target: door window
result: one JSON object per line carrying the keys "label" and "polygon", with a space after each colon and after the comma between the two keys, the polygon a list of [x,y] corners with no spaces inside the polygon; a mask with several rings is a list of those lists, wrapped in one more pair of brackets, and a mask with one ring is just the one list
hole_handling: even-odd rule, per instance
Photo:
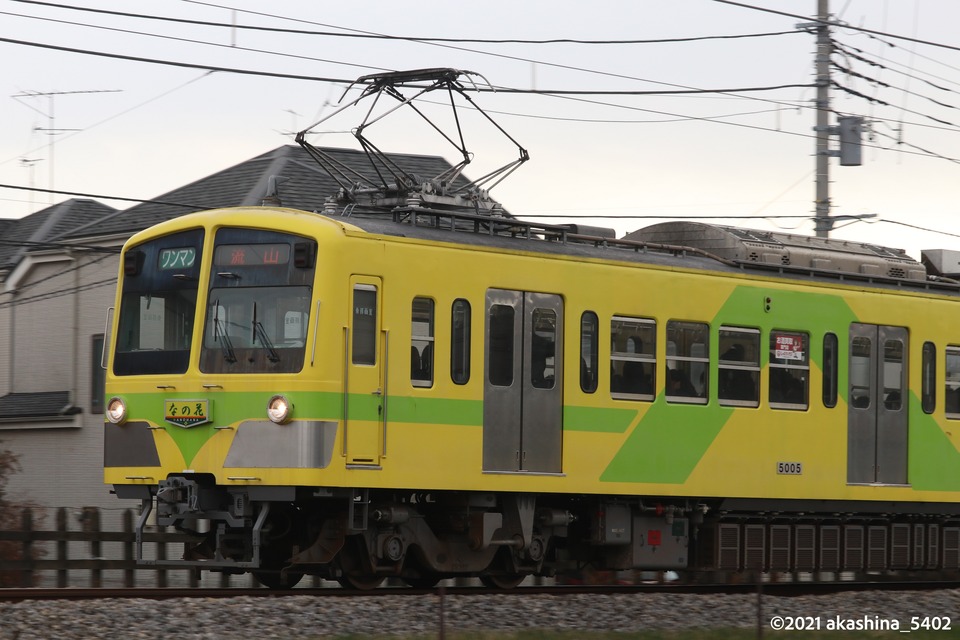
{"label": "door window", "polygon": [[356,285],[354,289],[353,321],[352,364],[371,365],[376,364],[377,322],[377,291],[375,286],[369,285]]}
{"label": "door window", "polygon": [[490,307],[489,330],[489,382],[494,385],[508,387],[513,384],[514,338],[514,329],[515,311],[513,306],[496,304]]}

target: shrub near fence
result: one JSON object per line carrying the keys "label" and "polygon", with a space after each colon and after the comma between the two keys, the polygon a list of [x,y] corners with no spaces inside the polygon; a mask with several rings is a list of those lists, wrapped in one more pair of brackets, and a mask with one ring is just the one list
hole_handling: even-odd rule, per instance
{"label": "shrub near fence", "polygon": [[[197,572],[190,569],[178,569],[167,566],[137,565],[134,557],[135,548],[134,513],[126,509],[121,516],[122,531],[101,531],[101,518],[99,509],[87,507],[83,509],[80,519],[82,530],[68,530],[67,508],[59,508],[56,512],[55,530],[44,530],[35,525],[34,510],[22,509],[19,530],[0,530],[0,587],[30,587],[37,586],[41,572],[56,573],[56,587],[72,586],[70,572],[89,571],[88,587],[102,588],[104,571],[116,571],[121,573],[123,587],[137,587],[137,572],[147,571],[155,574],[155,587],[168,587],[168,572],[175,571],[188,573],[189,586],[196,587],[199,583]],[[173,558],[181,558],[183,545],[195,541],[195,536],[173,531],[143,531],[143,543],[150,543],[159,561],[168,558],[167,545],[176,545],[176,554],[169,554]],[[104,545],[109,543],[121,549],[119,557],[111,558],[104,557]],[[87,550],[83,557],[76,557],[82,548]],[[225,573],[220,585],[227,582]],[[79,545],[68,543],[88,543]]]}

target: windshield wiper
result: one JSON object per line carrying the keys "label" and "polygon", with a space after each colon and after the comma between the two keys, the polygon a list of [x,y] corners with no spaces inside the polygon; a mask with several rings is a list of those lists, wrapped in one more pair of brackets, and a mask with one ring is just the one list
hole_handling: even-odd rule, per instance
{"label": "windshield wiper", "polygon": [[253,334],[251,343],[256,345],[256,339],[259,335],[262,344],[268,351],[268,358],[271,362],[276,363],[280,361],[280,355],[270,340],[262,323],[257,320],[257,303],[254,301],[253,310],[253,318],[252,322]]}
{"label": "windshield wiper", "polygon": [[214,340],[219,342],[222,337],[222,350],[226,361],[233,364],[237,360],[233,346],[225,327],[219,320],[219,299],[215,302],[214,327]]}

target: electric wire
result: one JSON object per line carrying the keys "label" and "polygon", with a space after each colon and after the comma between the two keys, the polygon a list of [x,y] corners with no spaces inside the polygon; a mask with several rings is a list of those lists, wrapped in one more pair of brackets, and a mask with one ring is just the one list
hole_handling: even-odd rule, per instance
{"label": "electric wire", "polygon": [[831,67],[852,78],[860,79],[878,87],[898,91],[925,99],[941,107],[955,110],[959,107],[935,99],[925,95],[908,89],[904,87],[896,87],[873,77],[865,75],[855,71],[851,68],[845,67],[835,62],[831,62]]}
{"label": "electric wire", "polygon": [[[356,84],[356,80],[319,76],[313,76],[217,66],[151,58],[68,47],[46,43],[32,42],[0,37],[0,41],[20,45],[123,60],[231,73],[288,79],[347,84]],[[786,84],[773,86],[712,89],[701,89],[691,88],[679,90],[659,91],[635,90],[577,90],[555,89],[524,89],[500,86],[496,87],[485,87],[478,85],[475,90],[482,93],[524,94],[535,95],[621,95],[626,96],[649,95],[722,94],[768,91],[792,88],[814,88],[814,84]]]}
{"label": "electric wire", "polygon": [[960,46],[930,41],[902,35],[883,32],[832,20],[821,20],[816,18],[748,4],[731,0],[712,0],[715,2],[797,19],[810,21],[820,25],[835,27],[840,27],[876,36],[882,36],[949,50],[960,51]]}
{"label": "electric wire", "polygon": [[0,308],[5,308],[27,304],[57,298],[107,286],[115,286],[117,281],[117,277],[113,277],[107,279],[71,287],[43,293],[28,297],[22,298],[16,298],[9,300],[0,302]]}
{"label": "electric wire", "polygon": [[62,190],[49,189],[34,187],[26,187],[19,185],[15,185],[0,183],[0,188],[31,191],[36,192],[52,194],[122,201],[141,203],[147,203],[186,208],[196,210],[205,208],[204,206],[191,204],[171,202],[153,199],[148,200],[98,194],[93,194]]}
{"label": "electric wire", "polygon": [[[554,68],[585,73],[607,77],[623,79],[682,89],[697,89],[694,87],[636,77],[624,74],[620,74],[523,57],[487,51],[455,46],[443,43],[423,42],[429,45],[498,58],[523,62]],[[237,12],[306,24],[322,26],[330,26],[325,24],[273,14],[243,9],[237,9],[227,6],[195,0],[183,0],[189,3],[229,10]],[[372,32],[355,29],[348,29],[354,33],[359,33],[379,35]],[[764,100],[769,99],[750,96],[744,96],[745,99]]]}
{"label": "electric wire", "polygon": [[[454,38],[427,36],[408,36],[368,33],[346,33],[340,32],[307,30],[205,21],[125,12],[47,2],[36,0],[12,0],[19,3],[133,18],[162,21],[201,26],[256,31],[316,36],[409,41],[418,42],[445,42],[483,44],[568,44],[613,45],[675,43],[714,40],[721,40],[790,35],[798,32],[794,30],[790,31],[702,36],[677,38],[645,39],[614,39],[592,40],[567,38],[533,39]],[[321,25],[331,28],[342,28],[335,25]]]}
{"label": "electric wire", "polygon": [[237,51],[242,51],[267,55],[352,67],[368,70],[378,70],[377,67],[315,57],[248,47],[238,45],[205,41],[162,34],[157,34],[146,32],[73,21],[69,21],[45,17],[32,16],[0,11],[0,15],[4,15],[32,19],[88,28],[168,40],[185,43],[216,47]]}

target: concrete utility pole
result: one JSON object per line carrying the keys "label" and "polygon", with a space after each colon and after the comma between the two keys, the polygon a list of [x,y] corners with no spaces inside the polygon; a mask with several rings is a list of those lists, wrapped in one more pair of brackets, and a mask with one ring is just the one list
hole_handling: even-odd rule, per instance
{"label": "concrete utility pole", "polygon": [[817,0],[818,4],[817,20],[816,81],[817,90],[816,103],[817,116],[815,129],[816,135],[816,184],[815,209],[816,237],[827,238],[833,225],[830,215],[829,180],[829,161],[831,155],[829,145],[831,131],[829,122],[830,112],[830,62],[832,47],[828,22],[829,18],[828,5],[830,0]]}

